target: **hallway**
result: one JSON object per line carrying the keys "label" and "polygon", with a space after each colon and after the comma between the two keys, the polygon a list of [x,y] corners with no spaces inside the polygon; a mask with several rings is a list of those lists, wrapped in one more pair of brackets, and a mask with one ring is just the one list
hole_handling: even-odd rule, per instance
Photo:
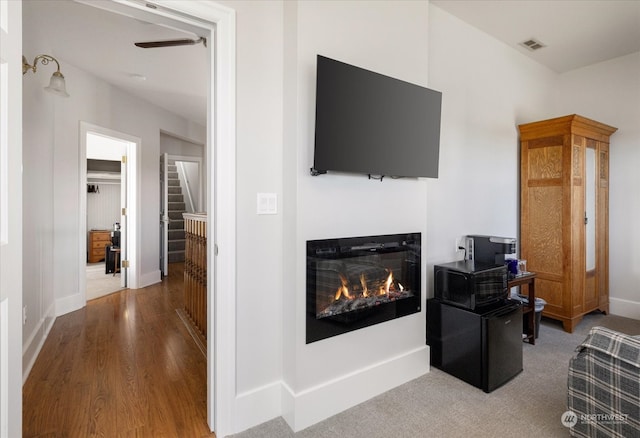
{"label": "hallway", "polygon": [[143,289],[122,291],[88,302],[85,308],[57,318],[23,388],[23,437],[37,437],[135,436],[140,437],[212,437],[206,422],[206,360],[175,311],[182,307],[183,263],[169,264],[169,275],[160,283]]}

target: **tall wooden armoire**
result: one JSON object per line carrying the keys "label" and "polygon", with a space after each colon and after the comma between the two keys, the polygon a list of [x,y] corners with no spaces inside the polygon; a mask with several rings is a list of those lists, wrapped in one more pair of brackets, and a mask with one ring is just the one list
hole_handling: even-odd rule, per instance
{"label": "tall wooden armoire", "polygon": [[570,115],[553,119],[520,125],[521,161],[521,203],[520,258],[527,260],[527,269],[536,273],[536,295],[547,302],[543,312],[544,316],[562,321],[565,331],[571,332],[584,315],[595,310],[609,313],[608,243],[609,177],[609,138],[618,129],[577,115]]}

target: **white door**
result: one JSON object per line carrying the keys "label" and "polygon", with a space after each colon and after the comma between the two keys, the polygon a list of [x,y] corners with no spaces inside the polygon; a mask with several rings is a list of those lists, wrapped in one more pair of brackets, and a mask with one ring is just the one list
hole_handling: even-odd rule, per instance
{"label": "white door", "polygon": [[[123,289],[128,286],[127,276],[128,274],[128,267],[123,264],[123,260],[129,262],[128,251],[128,241],[127,239],[129,226],[128,219],[128,186],[127,163],[127,155],[123,155],[121,162],[121,208],[120,231],[120,242],[119,246],[121,251],[120,256],[117,261],[120,265],[121,280],[120,285]],[[127,147],[123,144],[122,148],[126,151]]]}
{"label": "white door", "polygon": [[22,72],[21,68],[22,34],[22,3],[11,0],[0,0],[0,437],[18,437],[22,435],[22,320],[23,316],[22,303],[22,104]]}
{"label": "white door", "polygon": [[160,236],[160,269],[163,276],[168,276],[168,231],[170,219],[168,215],[168,154],[165,153],[160,156]]}

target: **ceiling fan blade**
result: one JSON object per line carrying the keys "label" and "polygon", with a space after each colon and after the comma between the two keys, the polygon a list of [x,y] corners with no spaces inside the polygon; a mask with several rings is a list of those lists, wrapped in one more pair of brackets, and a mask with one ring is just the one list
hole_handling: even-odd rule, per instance
{"label": "ceiling fan blade", "polygon": [[162,41],[140,42],[134,43],[135,46],[142,48],[156,48],[177,46],[192,45],[197,44],[201,42],[206,46],[206,40],[204,37],[200,37],[200,38],[196,40],[192,39],[188,39],[166,40]]}

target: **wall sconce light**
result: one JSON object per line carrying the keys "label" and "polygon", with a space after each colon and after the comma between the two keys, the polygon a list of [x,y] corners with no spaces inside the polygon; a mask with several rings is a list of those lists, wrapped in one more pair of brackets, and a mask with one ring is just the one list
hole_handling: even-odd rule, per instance
{"label": "wall sconce light", "polygon": [[49,86],[43,88],[47,91],[53,94],[63,97],[70,97],[66,90],[66,86],[64,77],[60,71],[60,66],[58,61],[50,55],[37,55],[33,61],[33,65],[29,65],[26,58],[22,56],[23,68],[23,76],[28,70],[32,70],[35,74],[38,61],[42,64],[45,65],[52,61],[57,65],[57,71],[52,74]]}

